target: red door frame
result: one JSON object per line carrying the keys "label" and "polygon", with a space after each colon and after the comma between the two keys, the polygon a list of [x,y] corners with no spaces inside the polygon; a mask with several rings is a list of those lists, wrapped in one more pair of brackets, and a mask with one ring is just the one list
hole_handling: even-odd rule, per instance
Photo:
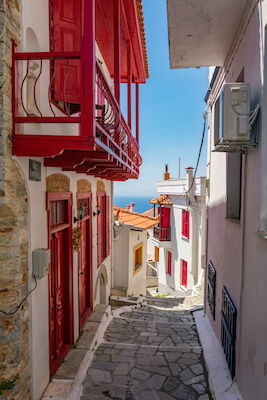
{"label": "red door frame", "polygon": [[[60,363],[67,353],[74,342],[73,310],[73,260],[72,237],[72,208],[73,202],[72,197],[72,193],[68,192],[47,192],[46,195],[47,224],[48,228],[48,245],[50,249],[50,238],[53,233],[62,230],[62,227],[51,229],[50,226],[50,205],[51,201],[56,201],[63,200],[67,201],[67,221],[64,225],[64,228],[68,230],[67,236],[68,248],[67,256],[68,266],[68,273],[63,276],[64,296],[64,300],[66,304],[64,307],[64,344],[58,358],[56,360],[52,360],[52,348],[51,325],[51,316],[50,303],[49,306],[49,326],[50,368],[50,377],[51,379],[60,364]],[[49,286],[49,303],[50,301],[50,284]]]}
{"label": "red door frame", "polygon": [[183,260],[182,261],[182,287],[183,285],[186,289],[187,287],[187,277],[188,265],[187,261]]}
{"label": "red door frame", "polygon": [[[88,261],[89,265],[87,265],[86,284],[86,310],[82,317],[83,318],[79,318],[79,330],[81,330],[86,320],[90,313],[93,309],[93,293],[92,278],[93,280],[92,271],[92,195],[91,191],[86,193],[77,193],[77,204],[79,199],[89,198],[89,215],[83,219],[88,220],[89,218],[89,236],[87,239],[87,244],[89,248],[89,257]],[[78,274],[79,272],[79,264],[78,266]],[[79,277],[78,279],[78,285],[79,283]],[[78,291],[79,294],[79,288]],[[79,314],[80,316],[80,311]]]}

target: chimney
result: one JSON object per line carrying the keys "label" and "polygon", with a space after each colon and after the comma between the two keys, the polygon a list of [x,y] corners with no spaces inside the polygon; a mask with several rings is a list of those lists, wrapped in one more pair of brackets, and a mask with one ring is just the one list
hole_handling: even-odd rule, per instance
{"label": "chimney", "polygon": [[131,202],[130,205],[130,211],[135,212],[135,202]]}
{"label": "chimney", "polygon": [[169,180],[168,165],[167,163],[165,166],[165,172],[163,178],[163,180]]}
{"label": "chimney", "polygon": [[126,210],[130,210],[130,205],[128,203],[126,206]]}
{"label": "chimney", "polygon": [[187,168],[186,169],[186,180],[187,186],[186,184],[186,189],[188,192],[189,197],[194,194],[194,185],[192,184],[193,180],[193,172],[194,168],[190,167],[189,167]]}

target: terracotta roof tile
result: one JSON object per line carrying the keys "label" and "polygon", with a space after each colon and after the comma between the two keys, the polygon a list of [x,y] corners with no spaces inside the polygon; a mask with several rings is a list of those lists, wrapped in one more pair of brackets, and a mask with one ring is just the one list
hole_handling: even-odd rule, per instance
{"label": "terracotta roof tile", "polygon": [[115,215],[118,219],[119,223],[132,225],[140,228],[147,229],[159,223],[159,220],[156,218],[130,211],[115,205],[113,207],[114,217]]}
{"label": "terracotta roof tile", "polygon": [[153,199],[152,199],[148,201],[152,204],[167,205],[172,205],[172,203],[168,197],[167,195],[161,195],[160,197]]}
{"label": "terracotta roof tile", "polygon": [[146,78],[149,78],[148,60],[147,56],[146,41],[145,35],[144,20],[143,13],[142,0],[136,0],[138,17],[139,22],[140,32],[142,44],[143,53],[145,66],[146,74]]}

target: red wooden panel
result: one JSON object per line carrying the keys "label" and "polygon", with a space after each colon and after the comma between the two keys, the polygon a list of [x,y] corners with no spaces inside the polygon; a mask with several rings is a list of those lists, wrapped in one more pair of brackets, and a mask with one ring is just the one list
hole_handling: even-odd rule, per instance
{"label": "red wooden panel", "polygon": [[187,287],[187,262],[183,260],[182,261],[182,285],[185,287]]}
{"label": "red wooden panel", "polygon": [[172,270],[171,272],[172,257],[172,253],[168,251],[168,274],[171,275],[171,274]]}
{"label": "red wooden panel", "polygon": [[97,216],[97,242],[98,262],[98,268],[105,258],[105,238],[106,234],[105,229],[105,193],[98,193],[97,196],[97,208],[100,212]]}
{"label": "red wooden panel", "polygon": [[80,224],[81,224],[82,236],[82,241],[78,256],[78,263],[79,285],[79,315],[81,319],[81,315],[82,316],[86,309],[86,291],[87,269],[87,245],[86,247],[88,233],[88,229],[86,229],[87,222],[86,220],[82,220]]}
{"label": "red wooden panel", "polygon": [[[53,29],[51,26],[51,31],[54,35],[53,40],[54,51],[81,51],[81,0],[53,0]],[[63,60],[55,61],[54,92],[54,99],[58,101],[64,101],[72,103],[80,103],[81,91],[81,64],[79,60],[71,60],[68,62]],[[65,83],[65,92],[64,89],[64,81]]]}
{"label": "red wooden panel", "polygon": [[55,262],[56,266],[55,272],[56,282],[56,353],[58,357],[61,349],[64,342],[64,296],[63,273],[63,231],[60,231],[55,234],[56,238],[56,252],[55,256],[56,258]]}
{"label": "red wooden panel", "polygon": [[188,210],[187,215],[187,220],[186,218],[187,224],[187,237],[189,240],[189,227],[190,229],[189,222],[190,218],[188,217],[190,217],[189,212]]}
{"label": "red wooden panel", "polygon": [[184,209],[182,212],[182,236],[185,236],[186,238],[186,212]]}
{"label": "red wooden panel", "polygon": [[170,225],[170,208],[164,207],[162,209],[162,228],[168,228]]}
{"label": "red wooden panel", "polygon": [[105,197],[106,201],[106,225],[105,223],[106,227],[105,227],[106,229],[106,257],[109,256],[110,252],[110,205],[109,196],[107,196]]}

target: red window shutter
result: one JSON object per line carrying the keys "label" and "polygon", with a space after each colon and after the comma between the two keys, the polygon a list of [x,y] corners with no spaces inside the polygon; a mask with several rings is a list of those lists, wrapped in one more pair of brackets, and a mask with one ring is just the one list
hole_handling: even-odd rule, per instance
{"label": "red window shutter", "polygon": [[183,260],[182,261],[182,285],[185,287],[187,287],[187,262]]}
{"label": "red window shutter", "polygon": [[168,251],[168,274],[171,275],[171,270],[172,256],[171,252]]}
{"label": "red window shutter", "polygon": [[186,231],[187,235],[186,236],[189,240],[189,222],[190,218],[188,217],[190,217],[189,212],[188,210],[186,213],[187,214],[186,217],[187,228]]}
{"label": "red window shutter", "polygon": [[105,197],[102,193],[97,195],[97,210],[101,212],[97,215],[97,244],[98,264],[98,268],[103,261],[104,261],[105,257],[105,231],[104,227],[105,221]]}
{"label": "red window shutter", "polygon": [[184,237],[188,236],[186,234],[186,212],[184,209],[182,212],[182,236],[186,236]]}
{"label": "red window shutter", "polygon": [[[53,10],[51,10],[53,19],[53,27],[51,27],[51,32],[53,32],[53,49],[55,52],[66,51],[81,51],[81,18],[81,0],[53,0]],[[81,89],[81,65],[80,60],[70,60],[68,64],[66,60],[56,60],[54,67],[54,100],[59,101],[65,101],[71,103],[80,103]],[[64,89],[64,81],[65,83],[65,92]]]}
{"label": "red window shutter", "polygon": [[105,242],[106,244],[106,257],[109,256],[110,252],[110,205],[109,196],[105,196],[106,202],[106,227],[105,225],[106,230],[105,234],[106,238]]}

